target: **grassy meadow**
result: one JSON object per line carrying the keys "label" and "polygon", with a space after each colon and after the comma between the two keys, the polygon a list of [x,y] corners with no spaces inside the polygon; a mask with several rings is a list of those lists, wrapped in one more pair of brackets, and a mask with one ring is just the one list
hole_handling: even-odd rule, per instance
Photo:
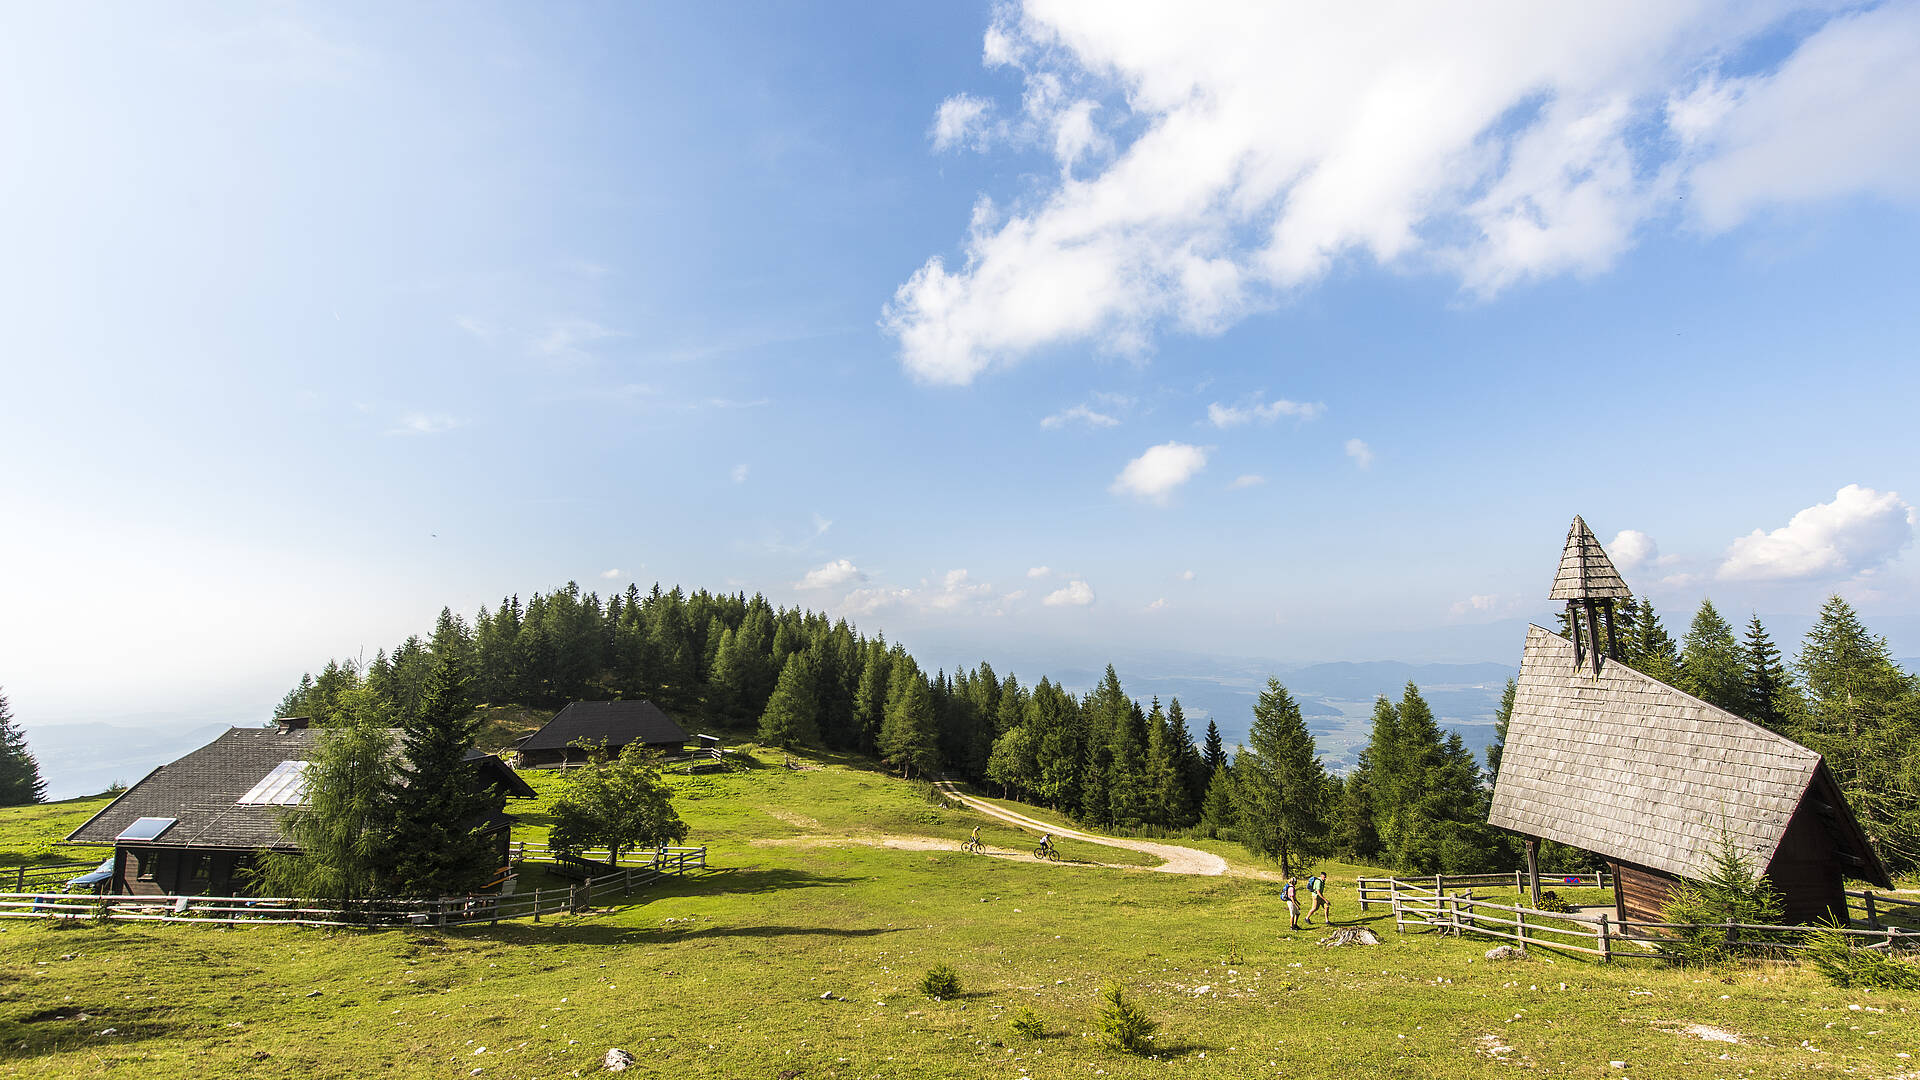
{"label": "grassy meadow", "polygon": [[[1062,865],[946,851],[979,822],[989,846],[1029,852],[1035,837],[927,800],[923,790],[846,759],[812,758],[798,771],[763,753],[758,769],[673,779],[694,842],[709,845],[712,869],[626,899],[602,896],[584,916],[437,933],[0,922],[0,1076],[402,1077],[565,1077],[596,1073],[609,1046],[634,1053],[639,1076],[804,1078],[1037,1077],[1505,1077],[1520,1069],[1547,1076],[1765,1077],[1804,1073],[1920,1078],[1919,995],[1836,990],[1804,970],[1772,965],[1685,972],[1638,961],[1604,966],[1564,956],[1488,962],[1489,940],[1394,934],[1390,916],[1357,912],[1351,882],[1367,868],[1333,865],[1338,922],[1370,925],[1384,940],[1378,947],[1320,948],[1321,930],[1288,931],[1276,884],[1234,848],[1205,842],[1242,872],[1215,879],[1146,872],[1147,856],[1067,840]],[[1099,989],[1120,982],[1162,1025],[1154,1058],[1132,1057],[1104,1048],[1095,1032]],[[0,851],[36,851],[91,808],[0,810]],[[964,985],[956,1000],[932,1001],[914,987],[934,963],[952,964]],[[536,774],[543,801],[518,807],[524,838],[545,835],[544,801],[559,780]],[[1015,1035],[1008,1020],[1029,1007],[1045,1022],[1043,1038]]]}

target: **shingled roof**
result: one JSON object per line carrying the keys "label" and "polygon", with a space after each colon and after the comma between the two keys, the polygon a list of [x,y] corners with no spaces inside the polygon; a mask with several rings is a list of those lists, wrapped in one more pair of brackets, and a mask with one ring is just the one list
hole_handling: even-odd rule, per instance
{"label": "shingled roof", "polygon": [[[211,743],[153,771],[69,835],[66,843],[110,845],[139,818],[173,818],[174,824],[144,846],[254,850],[299,850],[279,829],[280,816],[299,800],[242,803],[280,764],[310,760],[320,732],[309,728],[284,726],[232,728]],[[497,757],[470,749],[463,760],[475,763],[485,781],[513,797],[536,798],[532,788]],[[486,822],[490,829],[511,823],[503,814],[490,814]]]}
{"label": "shingled roof", "polygon": [[1631,593],[1598,540],[1580,516],[1576,516],[1570,527],[1561,563],[1549,596],[1554,601],[1582,600],[1629,599]]}
{"label": "shingled roof", "polygon": [[609,749],[617,750],[635,742],[649,746],[682,745],[689,739],[686,732],[654,704],[645,700],[574,702],[564,708],[540,730],[519,744],[518,749],[524,751],[564,749],[579,741],[605,744]]}
{"label": "shingled roof", "polygon": [[1816,752],[1613,660],[1596,672],[1576,664],[1574,643],[1538,626],[1531,626],[1489,816],[1490,824],[1682,877],[1701,879],[1709,870],[1723,830],[1758,869],[1767,867],[1810,784],[1820,782],[1822,799],[1835,806],[1835,842],[1860,861],[1858,876],[1891,888],[1885,871],[1852,817]]}
{"label": "shingled roof", "polygon": [[143,817],[176,818],[175,825],[142,846],[298,850],[281,833],[276,822],[286,806],[237,802],[284,761],[305,761],[310,757],[317,732],[306,728],[232,728],[213,742],[153,771],[69,835],[65,842],[110,845],[134,821]]}

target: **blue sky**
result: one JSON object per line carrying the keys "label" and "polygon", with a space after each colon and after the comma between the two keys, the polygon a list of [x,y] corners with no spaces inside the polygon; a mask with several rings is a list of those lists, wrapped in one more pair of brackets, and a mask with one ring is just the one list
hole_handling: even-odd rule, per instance
{"label": "blue sky", "polygon": [[935,655],[1039,673],[1058,658],[1176,651],[1278,659],[1512,660],[1543,599],[1569,518],[1582,512],[1678,630],[1703,594],[1730,611],[1802,619],[1837,590],[1920,653],[1913,554],[1920,216],[1920,5],[1610,5],[1604,16],[1478,4],[1360,12],[1351,26],[1287,10],[1036,3],[1022,6],[640,7],[197,5],[11,7],[0,20],[0,559],[10,617],[0,621],[0,681],[27,722],[149,711],[264,711],[302,670],[422,631],[443,603],[464,610],[573,579],[601,591],[654,581],[749,591],[839,612]]}

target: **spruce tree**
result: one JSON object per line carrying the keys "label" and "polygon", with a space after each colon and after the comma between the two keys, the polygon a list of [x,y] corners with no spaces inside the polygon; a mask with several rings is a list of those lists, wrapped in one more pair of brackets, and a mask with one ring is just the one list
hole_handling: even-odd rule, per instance
{"label": "spruce tree", "polygon": [[759,722],[758,735],[760,742],[790,750],[799,745],[815,745],[819,742],[818,705],[813,667],[807,651],[797,651],[790,654]]}
{"label": "spruce tree", "polygon": [[1215,721],[1210,719],[1204,739],[1202,758],[1209,780],[1214,773],[1226,766],[1227,762],[1223,739]]}
{"label": "spruce tree", "polygon": [[1802,742],[1823,755],[1867,833],[1895,874],[1920,867],[1920,680],[1898,668],[1884,639],[1870,633],[1848,603],[1836,595],[1828,599],[1803,645],[1798,666],[1806,697],[1806,719],[1796,726]]}
{"label": "spruce tree", "polygon": [[23,731],[15,724],[4,691],[0,688],[0,806],[12,806],[43,802],[45,797],[45,785],[36,760],[29,748]]}
{"label": "spruce tree", "polygon": [[[1106,820],[1118,829],[1137,829],[1145,822],[1152,790],[1145,759],[1145,749],[1138,737],[1135,726],[1127,716],[1114,726],[1107,785],[1109,804]],[[1139,712],[1136,705],[1129,711]]]}
{"label": "spruce tree", "polygon": [[938,733],[931,688],[926,678],[912,661],[902,655],[903,662],[893,663],[885,713],[879,738],[879,749],[884,762],[902,770],[903,777],[910,778],[917,772],[924,774],[938,770]]}
{"label": "spruce tree", "polygon": [[1324,853],[1327,830],[1326,805],[1327,777],[1298,706],[1278,680],[1270,678],[1255,707],[1246,749],[1236,759],[1239,841],[1255,854],[1278,859],[1283,876],[1292,873],[1293,860]]}
{"label": "spruce tree", "polygon": [[470,893],[488,884],[497,868],[493,842],[479,831],[486,825],[495,800],[482,786],[476,766],[465,759],[481,726],[467,693],[465,670],[458,651],[450,650],[437,664],[420,709],[399,718],[400,755],[389,784],[387,802],[390,807],[382,870],[389,894],[425,898]]}
{"label": "spruce tree", "polygon": [[1623,646],[1628,666],[1677,688],[1683,685],[1680,653],[1650,601],[1641,600],[1637,605],[1631,634]]}
{"label": "spruce tree", "polygon": [[1213,771],[1200,807],[1199,832],[1208,837],[1218,839],[1233,839],[1236,834],[1237,809],[1238,803],[1231,766],[1225,763]]}
{"label": "spruce tree", "polygon": [[1792,689],[1781,654],[1755,612],[1750,620],[1743,644],[1745,662],[1744,707],[1740,712],[1749,719],[1777,732],[1786,733],[1788,697]]}
{"label": "spruce tree", "polygon": [[1747,708],[1745,659],[1731,627],[1708,599],[1703,599],[1686,636],[1681,653],[1682,689],[1715,706],[1740,714]]}
{"label": "spruce tree", "polygon": [[1497,707],[1495,717],[1495,739],[1486,751],[1488,773],[1497,776],[1517,695],[1517,679],[1510,677],[1505,684],[1501,700]]}

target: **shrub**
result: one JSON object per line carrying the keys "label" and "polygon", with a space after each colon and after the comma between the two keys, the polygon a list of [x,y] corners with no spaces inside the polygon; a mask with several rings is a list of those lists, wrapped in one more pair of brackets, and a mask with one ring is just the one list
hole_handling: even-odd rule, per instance
{"label": "shrub", "polygon": [[1551,890],[1546,890],[1541,893],[1539,902],[1537,906],[1539,910],[1550,912],[1568,912],[1572,910],[1572,906],[1555,892]]}
{"label": "shrub", "polygon": [[1013,1032],[1028,1039],[1039,1039],[1045,1035],[1045,1026],[1040,1016],[1030,1007],[1023,1007],[1009,1019],[1009,1024]]}
{"label": "shrub", "polygon": [[1666,922],[1689,925],[1672,930],[1673,937],[1660,947],[1664,956],[1680,964],[1693,965],[1712,963],[1766,951],[1771,940],[1765,931],[1729,930],[1720,924],[1776,924],[1783,918],[1778,897],[1765,877],[1755,872],[1749,860],[1734,844],[1730,836],[1723,830],[1712,869],[1704,881],[1684,883],[1673,891],[1663,909]]}
{"label": "shrub", "polygon": [[961,984],[957,971],[948,964],[940,963],[929,969],[919,982],[919,988],[924,994],[937,1000],[957,997],[961,990]]}
{"label": "shrub", "polygon": [[1109,1046],[1127,1053],[1143,1055],[1152,1050],[1152,1037],[1160,1025],[1148,1017],[1136,1003],[1126,998],[1119,984],[1108,984],[1102,991],[1102,1003],[1099,1014],[1099,1022],[1106,1042]]}
{"label": "shrub", "polygon": [[1817,971],[1833,984],[1845,988],[1859,987],[1879,989],[1920,990],[1920,967],[1873,950],[1853,947],[1846,935],[1839,933],[1836,925],[1830,924],[1813,931],[1807,938],[1807,957]]}

